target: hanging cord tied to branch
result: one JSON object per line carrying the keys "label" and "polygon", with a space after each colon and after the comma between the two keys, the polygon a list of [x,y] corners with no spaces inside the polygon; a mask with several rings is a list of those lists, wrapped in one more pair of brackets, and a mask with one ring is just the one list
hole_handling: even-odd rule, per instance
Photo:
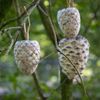
{"label": "hanging cord tied to branch", "polygon": [[68,6],[69,7],[73,7],[74,5],[74,0],[66,0],[66,2]]}

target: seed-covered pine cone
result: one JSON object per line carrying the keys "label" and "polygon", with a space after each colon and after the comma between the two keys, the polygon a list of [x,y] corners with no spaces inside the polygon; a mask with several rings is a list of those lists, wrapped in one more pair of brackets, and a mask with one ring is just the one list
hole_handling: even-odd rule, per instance
{"label": "seed-covered pine cone", "polygon": [[31,73],[35,72],[36,69],[38,65],[40,57],[40,47],[38,42],[37,41],[23,40],[21,41],[17,41],[14,48],[14,55],[16,63],[17,64],[20,71],[26,74],[33,74]]}
{"label": "seed-covered pine cone", "polygon": [[58,11],[57,16],[57,20],[60,28],[63,33],[65,34],[66,38],[72,38],[77,36],[79,32],[80,28],[80,13],[79,12],[76,8],[72,7],[68,7],[70,8],[63,9]]}
{"label": "seed-covered pine cone", "polygon": [[[66,75],[67,75],[68,78],[72,80],[77,76],[78,76],[77,72],[74,68],[73,65],[72,65],[73,63],[74,65],[79,72],[81,74],[86,65],[88,59],[89,53],[89,45],[88,40],[83,37],[79,35],[77,37],[73,38],[66,38],[62,39],[59,43],[59,48],[62,50],[60,51],[64,54],[62,54],[59,52],[58,51],[59,61],[60,65],[62,69],[62,72]],[[70,60],[70,61],[65,57],[66,55]],[[72,63],[71,65],[71,63],[72,61]]]}

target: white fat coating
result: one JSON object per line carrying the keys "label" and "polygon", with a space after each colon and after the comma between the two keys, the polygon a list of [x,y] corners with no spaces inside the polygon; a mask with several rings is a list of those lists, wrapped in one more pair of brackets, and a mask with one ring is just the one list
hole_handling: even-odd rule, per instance
{"label": "white fat coating", "polygon": [[57,16],[57,20],[60,28],[63,33],[65,34],[66,38],[69,38],[72,37],[70,38],[75,37],[78,35],[80,28],[80,14],[78,10],[79,9],[77,9],[73,7],[68,7],[70,8],[66,8],[58,11]]}
{"label": "white fat coating", "polygon": [[14,50],[14,55],[16,63],[20,71],[26,74],[33,74],[31,73],[35,72],[36,69],[39,62],[40,56],[40,46],[38,42],[37,41],[23,40],[22,41],[18,41],[15,43]]}
{"label": "white fat coating", "polygon": [[79,35],[75,38],[71,38],[71,39],[66,38],[62,39],[59,43],[59,46],[64,55],[62,55],[62,54],[58,52],[60,67],[61,65],[62,71],[65,75],[66,74],[69,79],[74,79],[77,74],[77,73],[74,68],[73,66],[68,59],[67,60],[65,56],[67,56],[75,66],[77,70],[81,73],[82,73],[82,72],[86,66],[87,60],[88,62],[89,50],[89,45],[88,40],[83,37]]}

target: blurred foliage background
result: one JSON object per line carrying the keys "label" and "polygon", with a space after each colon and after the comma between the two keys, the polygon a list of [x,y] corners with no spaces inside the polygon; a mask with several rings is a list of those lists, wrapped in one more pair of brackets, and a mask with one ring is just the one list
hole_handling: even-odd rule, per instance
{"label": "blurred foliage background", "polygon": [[[81,16],[81,28],[80,33],[88,39],[90,43],[90,55],[88,63],[86,69],[85,69],[83,74],[86,78],[84,80],[86,89],[93,99],[94,100],[100,100],[100,0],[75,0],[75,6],[79,9]],[[39,98],[32,76],[27,76],[23,74],[18,70],[14,60],[13,49],[13,47],[7,56],[6,52],[9,47],[11,43],[11,39],[9,36],[9,32],[12,36],[12,38],[16,38],[15,37],[16,30],[11,30],[11,31],[3,33],[0,37],[0,100],[18,100],[16,99],[23,100],[38,100]],[[40,44],[41,48],[41,60],[42,60],[38,67],[37,72],[40,84],[47,96],[51,94],[49,93],[53,94],[49,97],[49,100],[61,100],[60,92],[60,88],[59,90],[54,90],[59,84],[60,79],[59,78],[59,65],[57,57],[57,54],[55,53],[55,49],[44,27],[37,9],[35,9],[32,13],[30,17],[31,21],[30,38],[32,40],[38,40]],[[3,22],[13,18],[16,17],[16,12],[13,4],[13,0],[0,0],[0,24],[4,23]],[[63,34],[58,27],[56,15],[57,15],[57,11],[66,7],[66,0],[44,0],[44,3],[47,8],[49,6],[49,2],[51,2],[51,10],[52,18],[56,26],[56,30],[59,34],[59,36],[63,37]],[[81,91],[80,87],[78,85],[74,85],[73,88],[73,94],[74,100],[85,100],[85,99],[82,94]],[[29,4],[33,1],[31,0],[19,0],[21,6],[29,6]],[[9,24],[5,27],[16,26],[16,22]],[[19,36],[18,40],[22,39]],[[47,56],[49,56],[45,59],[43,59]]]}

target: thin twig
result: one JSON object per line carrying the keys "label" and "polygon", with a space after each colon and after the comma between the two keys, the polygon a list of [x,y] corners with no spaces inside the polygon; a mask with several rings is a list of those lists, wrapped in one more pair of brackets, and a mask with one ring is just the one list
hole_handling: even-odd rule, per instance
{"label": "thin twig", "polygon": [[51,26],[53,33],[55,42],[55,46],[57,46],[57,39],[55,30],[51,19],[48,13],[48,12],[43,10],[39,4],[38,6],[41,11],[42,11],[45,16],[47,16]]}
{"label": "thin twig", "polygon": [[6,51],[5,56],[8,56],[9,52],[10,52],[14,45],[16,40],[14,40],[10,32],[9,31],[8,35],[11,41],[11,42],[9,46]]}
{"label": "thin twig", "polygon": [[0,24],[0,30],[7,25],[17,20],[19,20],[24,17],[25,17],[24,20],[25,21],[26,16],[27,18],[27,13],[25,12],[28,12],[29,16],[31,14],[34,8],[37,8],[35,7],[39,4],[40,0],[39,0],[36,2],[33,1],[27,9],[26,7],[26,11],[25,11],[19,16],[15,18],[9,20],[5,22]]}
{"label": "thin twig", "polygon": [[14,38],[13,40],[12,38],[11,43],[7,50],[5,54],[7,56],[11,50],[14,44]]}
{"label": "thin twig", "polygon": [[30,20],[30,16],[29,15],[27,20],[28,22],[27,33],[29,33],[31,24]]}
{"label": "thin twig", "polygon": [[42,62],[55,53],[56,52],[51,52],[50,54],[46,56],[42,59],[41,59],[39,63],[41,63]]}
{"label": "thin twig", "polygon": [[17,30],[22,28],[19,26],[15,26],[17,27],[9,27],[0,31],[0,35],[4,35],[2,34],[4,33],[11,30]]}

